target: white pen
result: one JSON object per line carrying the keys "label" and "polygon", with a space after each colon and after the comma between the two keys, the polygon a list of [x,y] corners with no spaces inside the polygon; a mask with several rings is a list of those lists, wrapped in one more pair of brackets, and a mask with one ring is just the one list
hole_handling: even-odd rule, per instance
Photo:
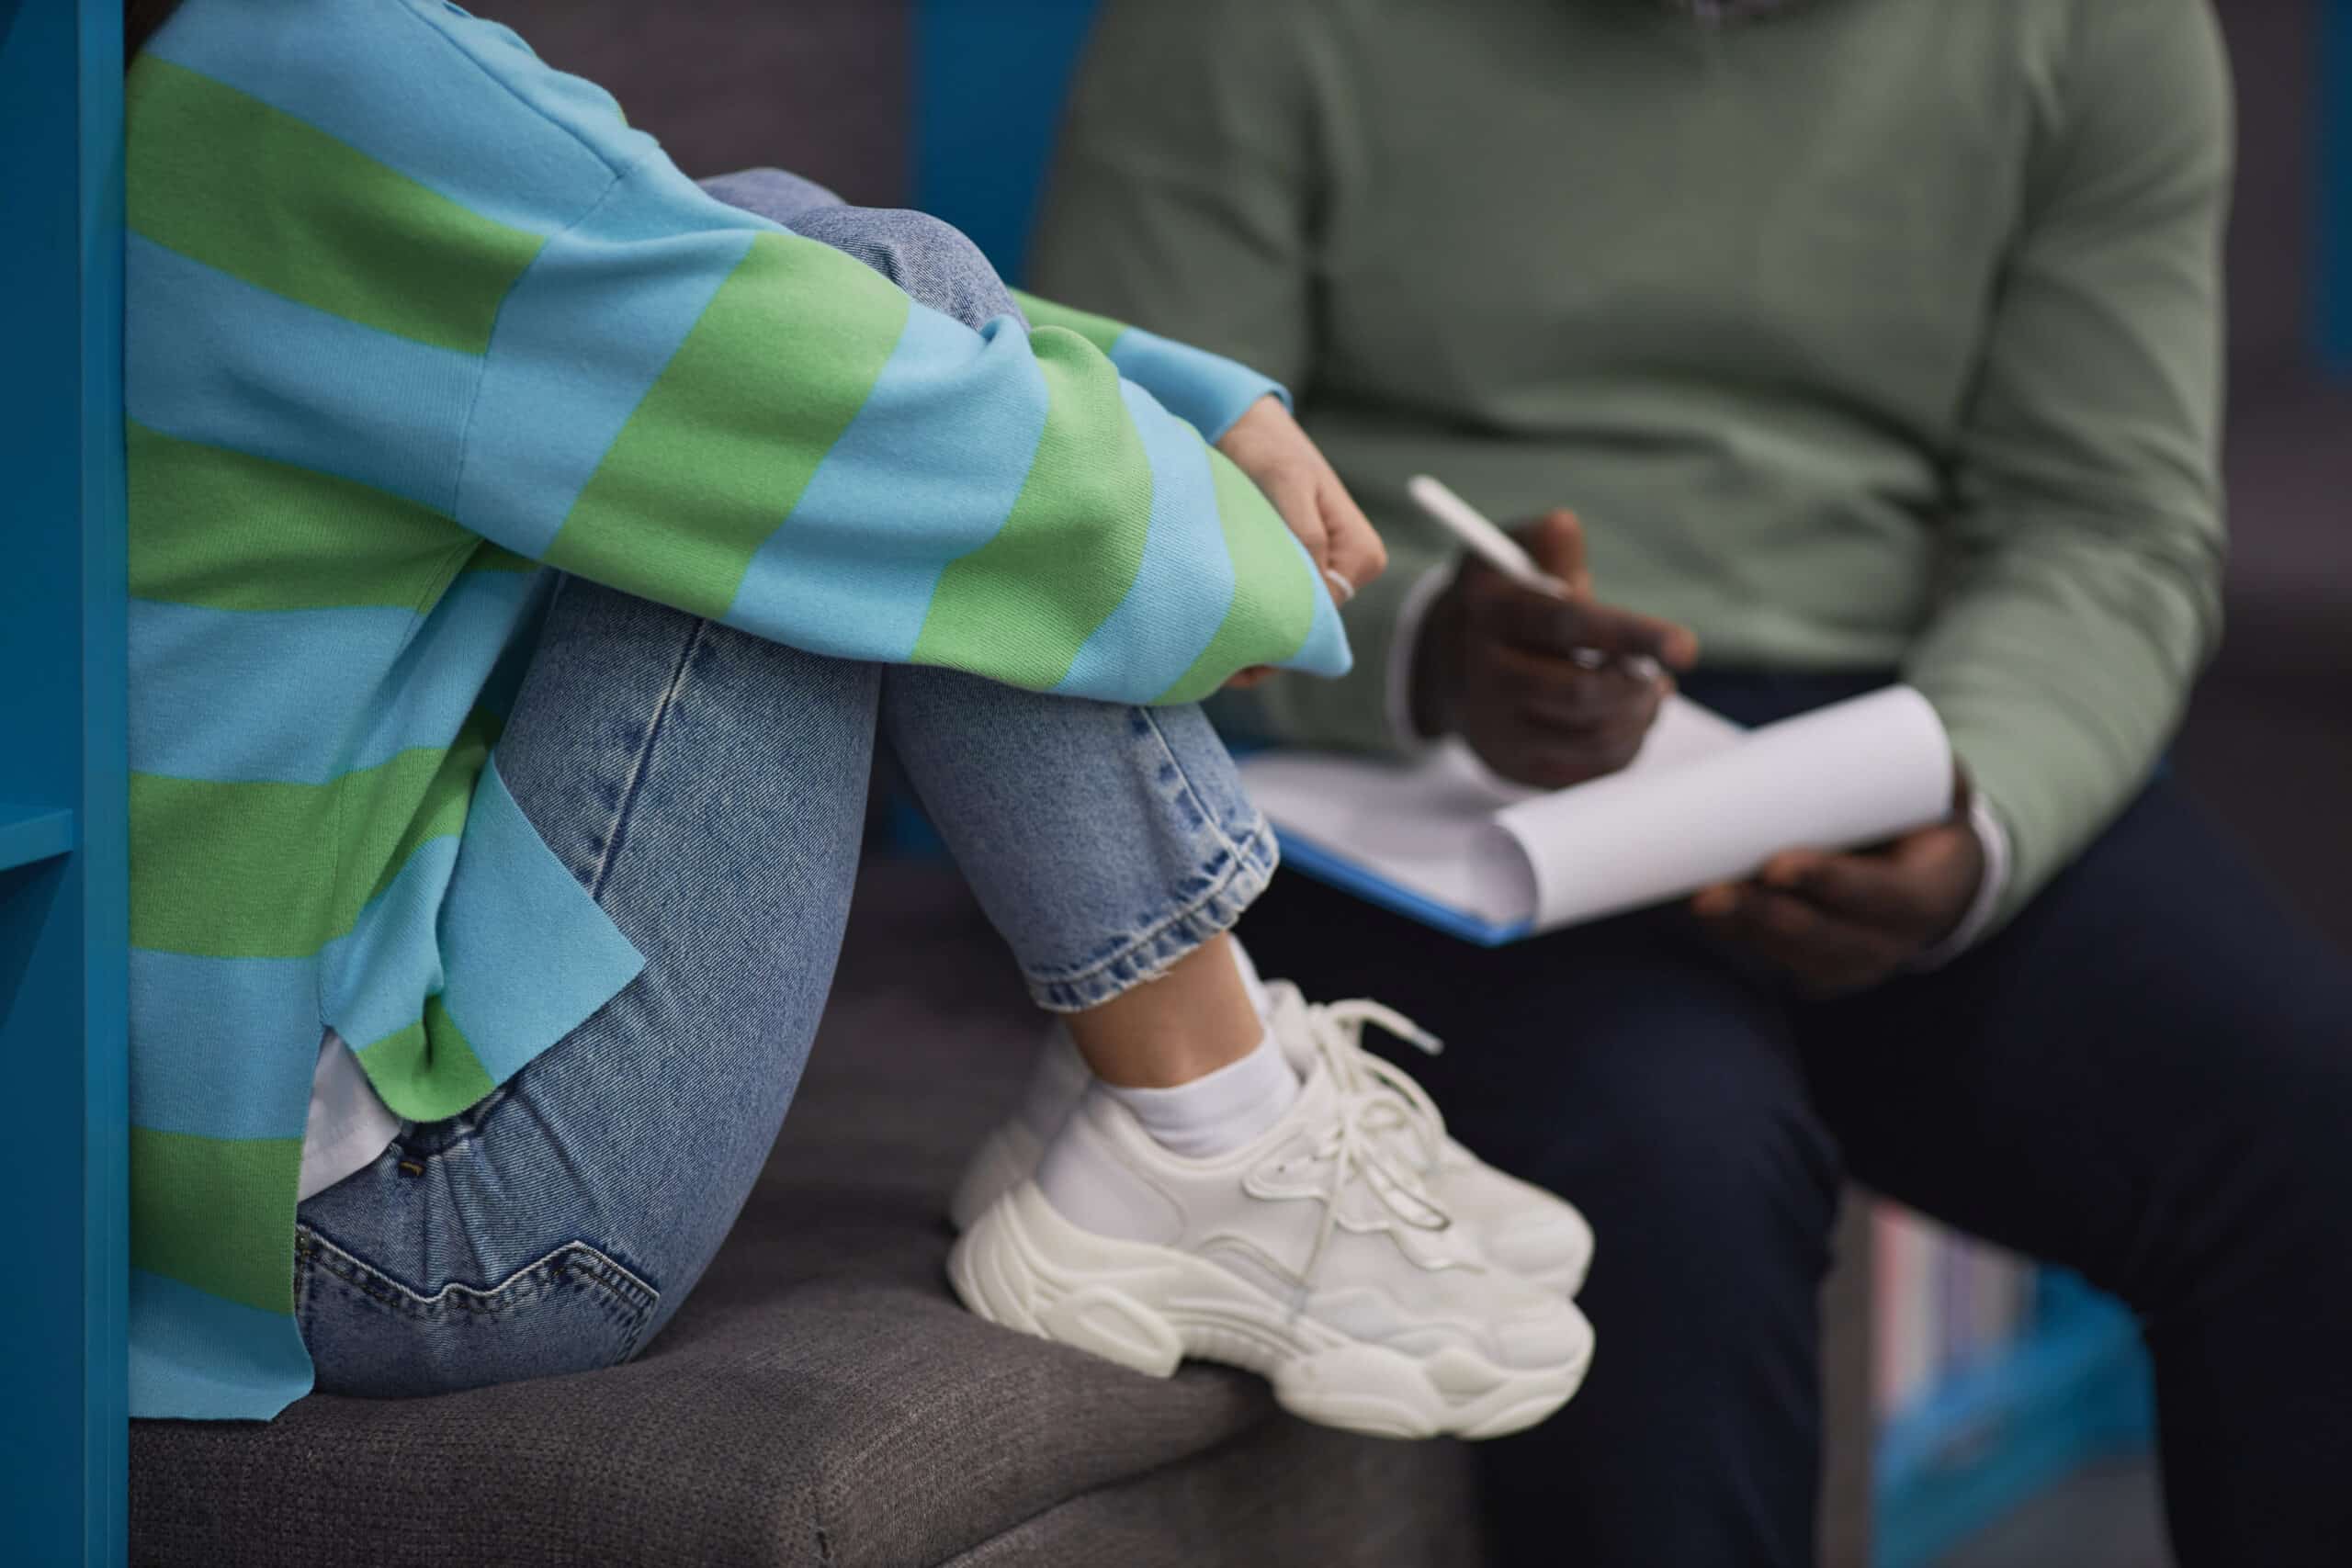
{"label": "white pen", "polygon": [[[1566,602],[1573,597],[1568,584],[1542,570],[1523,547],[1506,532],[1441,481],[1425,474],[1408,479],[1408,494],[1425,514],[1446,528],[1465,548],[1515,581]],[[1633,655],[1623,660],[1629,673],[1653,681],[1662,673],[1656,660],[1646,655]],[[1611,656],[1595,649],[1576,649],[1569,655],[1579,666],[1598,670],[1612,662]]]}

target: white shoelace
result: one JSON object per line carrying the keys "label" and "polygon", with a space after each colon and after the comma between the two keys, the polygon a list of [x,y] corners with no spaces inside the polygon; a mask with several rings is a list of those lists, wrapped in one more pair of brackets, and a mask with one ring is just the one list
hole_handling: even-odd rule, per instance
{"label": "white shoelace", "polygon": [[1396,1157],[1387,1133],[1402,1128],[1422,1138],[1430,1123],[1442,1137],[1442,1122],[1431,1102],[1408,1077],[1361,1049],[1361,1031],[1370,1021],[1429,1051],[1442,1048],[1437,1041],[1407,1019],[1376,1002],[1353,1000],[1306,1009],[1309,1038],[1339,1092],[1339,1113],[1318,1137],[1307,1158],[1330,1165],[1317,1235],[1301,1272],[1293,1310],[1303,1307],[1306,1289],[1337,1227],[1341,1196],[1351,1182],[1361,1179],[1390,1214],[1412,1229],[1441,1233],[1453,1222],[1423,1184],[1421,1169]]}
{"label": "white shoelace", "polygon": [[1432,1057],[1443,1052],[1443,1042],[1396,1010],[1371,999],[1358,998],[1314,1007],[1309,1011],[1320,1014],[1340,1036],[1354,1066],[1356,1081],[1374,1092],[1385,1113],[1374,1112],[1375,1131],[1401,1130],[1420,1146],[1419,1169],[1432,1171],[1441,1158],[1446,1134],[1442,1114],[1417,1081],[1384,1058],[1363,1047],[1361,1037],[1365,1024],[1374,1024]]}

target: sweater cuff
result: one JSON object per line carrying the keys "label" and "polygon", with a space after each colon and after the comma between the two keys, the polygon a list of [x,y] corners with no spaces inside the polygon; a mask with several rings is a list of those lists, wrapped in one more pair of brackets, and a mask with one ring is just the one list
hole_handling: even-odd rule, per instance
{"label": "sweater cuff", "polygon": [[1453,564],[1432,565],[1410,579],[1392,621],[1388,646],[1384,651],[1385,700],[1391,746],[1399,754],[1408,754],[1430,743],[1419,731],[1412,714],[1415,662],[1420,636],[1430,613],[1456,574]]}
{"label": "sweater cuff", "polygon": [[1144,389],[1171,412],[1193,426],[1213,446],[1261,399],[1272,395],[1290,408],[1292,396],[1281,384],[1233,360],[1130,327],[1115,340],[1109,357],[1121,376]]}
{"label": "sweater cuff", "polygon": [[1999,910],[2011,876],[2012,856],[2008,834],[1981,793],[1973,795],[1968,819],[1979,843],[1984,863],[1979,886],[1961,921],[1949,935],[1915,959],[1909,967],[1917,973],[1939,969],[1970,949],[1989,931]]}
{"label": "sweater cuff", "polygon": [[1410,721],[1409,696],[1412,652],[1421,621],[1454,569],[1450,559],[1433,552],[1416,550],[1392,555],[1388,571],[1361,591],[1340,615],[1356,659],[1351,673],[1335,680],[1314,679],[1285,671],[1248,691],[1220,693],[1208,703],[1210,715],[1222,729],[1238,738],[1279,744],[1407,758],[1427,751],[1430,743],[1415,733]]}

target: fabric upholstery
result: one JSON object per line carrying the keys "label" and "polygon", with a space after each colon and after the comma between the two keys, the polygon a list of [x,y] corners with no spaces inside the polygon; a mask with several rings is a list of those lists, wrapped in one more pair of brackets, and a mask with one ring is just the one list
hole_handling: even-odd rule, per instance
{"label": "fabric upholstery", "polygon": [[1029,1520],[953,1561],[950,1568],[1023,1568],[1041,1562],[1115,1564],[1120,1568],[1260,1568],[1265,1564],[1423,1564],[1471,1568],[1481,1560],[1466,1469],[1431,1462],[1420,1445],[1373,1442],[1292,1423],[1263,1426],[1177,1470],[1089,1492]]}
{"label": "fabric upholstery", "polygon": [[131,1561],[172,1564],[710,1563],[858,1565],[1261,1561],[1450,1564],[1472,1560],[1466,1470],[1453,1445],[1396,1445],[1319,1431],[1279,1415],[1256,1380],[1200,1367],[1160,1383],[1080,1353],[1005,1333],[963,1313],[944,1284],[945,1197],[967,1150],[1011,1103],[1037,1038],[1009,964],[942,867],[884,867],[867,877],[827,1025],[773,1159],[718,1260],[673,1323],[635,1362],[605,1371],[401,1403],[308,1397],[268,1426],[140,1422],[132,1435]]}

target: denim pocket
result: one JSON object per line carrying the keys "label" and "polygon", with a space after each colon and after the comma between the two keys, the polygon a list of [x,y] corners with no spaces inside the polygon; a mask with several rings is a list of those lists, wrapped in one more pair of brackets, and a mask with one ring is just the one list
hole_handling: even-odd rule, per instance
{"label": "denim pocket", "polygon": [[644,1279],[585,1240],[568,1241],[492,1284],[444,1283],[427,1292],[401,1280],[344,1248],[308,1224],[296,1230],[297,1317],[317,1371],[316,1386],[322,1392],[377,1397],[422,1395],[613,1366],[633,1354],[657,1314],[661,1293]]}

